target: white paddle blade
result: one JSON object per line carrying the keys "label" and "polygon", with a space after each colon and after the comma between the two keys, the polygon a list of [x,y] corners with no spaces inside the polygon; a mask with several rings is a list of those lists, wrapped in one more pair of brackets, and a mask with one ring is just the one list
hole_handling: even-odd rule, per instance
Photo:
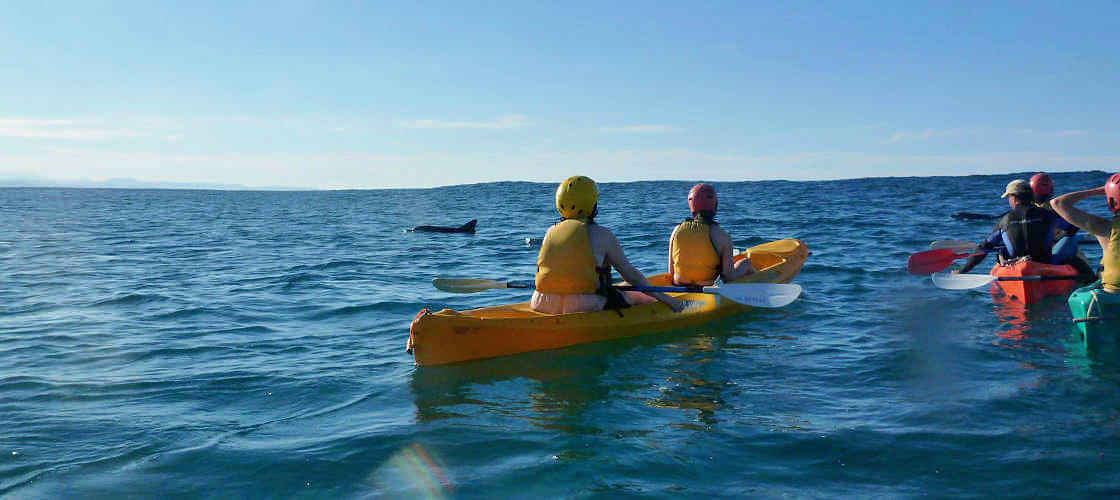
{"label": "white paddle blade", "polygon": [[486,279],[467,279],[445,278],[433,278],[433,285],[440,290],[453,293],[473,293],[489,289],[506,288],[506,282]]}
{"label": "white paddle blade", "polygon": [[976,274],[933,274],[931,277],[935,286],[942,289],[955,290],[961,290],[977,288],[992,283],[996,278],[990,275]]}
{"label": "white paddle blade", "polygon": [[930,244],[930,249],[950,249],[957,253],[974,253],[980,250],[979,248],[975,243],[963,241],[943,240],[935,241]]}
{"label": "white paddle blade", "polygon": [[767,308],[776,308],[785,306],[797,299],[802,291],[801,285],[793,284],[734,283],[703,288],[706,293],[716,293],[735,302],[754,307]]}

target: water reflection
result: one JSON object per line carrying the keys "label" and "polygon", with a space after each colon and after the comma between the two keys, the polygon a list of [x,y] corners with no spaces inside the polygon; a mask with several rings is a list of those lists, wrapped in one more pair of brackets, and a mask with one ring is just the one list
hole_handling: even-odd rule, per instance
{"label": "water reflection", "polygon": [[[1011,299],[993,289],[993,309],[1002,324],[996,333],[1000,340],[996,341],[996,345],[1013,349],[1033,349],[1064,352],[1066,365],[1081,376],[1120,380],[1120,348],[1115,341],[1086,343],[1077,327],[1071,323],[1068,305],[1064,297],[1048,297],[1035,304],[1027,306],[1020,301]],[[1027,362],[1026,367],[1038,369]]]}
{"label": "water reflection", "polygon": [[[422,423],[447,418],[470,416],[481,410],[491,409],[515,415],[528,414],[535,425],[545,428],[565,427],[564,421],[580,413],[590,405],[607,397],[610,389],[601,380],[608,367],[609,353],[618,352],[619,346],[608,343],[519,355],[446,366],[416,367],[411,385],[415,399],[417,420]],[[574,432],[595,432],[577,425],[567,424],[567,430]],[[531,383],[509,383],[524,380]]]}
{"label": "water reflection", "polygon": [[1057,315],[1061,315],[1067,309],[1064,301],[1056,297],[1049,297],[1035,304],[1029,306],[1018,300],[1013,299],[998,291],[993,289],[993,310],[1001,322],[1000,329],[995,333],[1001,340],[995,344],[1014,349],[1031,348],[1037,349],[1045,347],[1044,338],[1048,336],[1048,329],[1039,327],[1040,322],[1046,324]]}
{"label": "water reflection", "polygon": [[[417,367],[410,385],[415,399],[417,422],[424,423],[444,419],[470,417],[483,412],[496,412],[527,420],[536,427],[575,434],[595,434],[604,431],[586,417],[588,411],[609,397],[641,401],[648,407],[695,413],[695,422],[681,425],[704,429],[719,423],[718,412],[727,407],[723,392],[734,383],[721,374],[725,368],[716,363],[723,348],[752,347],[748,345],[728,345],[728,330],[734,328],[724,321],[701,329],[606,342],[447,366]],[[620,362],[629,352],[642,347],[656,347],[657,351],[637,363]]]}
{"label": "water reflection", "polygon": [[1120,348],[1115,338],[1086,342],[1080,330],[1072,323],[1066,327],[1067,333],[1064,344],[1067,349],[1067,355],[1066,364],[1076,373],[1082,376],[1115,380],[1120,385]]}
{"label": "water reflection", "polygon": [[[726,406],[722,394],[725,385],[724,381],[714,381],[709,379],[704,372],[705,365],[716,359],[716,355],[726,342],[726,337],[695,337],[673,347],[680,353],[680,363],[671,369],[658,397],[647,400],[646,404],[651,407],[691,411],[695,411],[698,421],[708,428],[717,423],[716,412]],[[693,427],[688,424],[682,424],[683,427]]]}

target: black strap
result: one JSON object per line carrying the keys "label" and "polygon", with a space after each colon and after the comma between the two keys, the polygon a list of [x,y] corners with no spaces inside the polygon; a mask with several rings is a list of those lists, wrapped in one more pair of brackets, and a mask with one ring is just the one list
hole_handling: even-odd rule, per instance
{"label": "black strap", "polygon": [[599,277],[599,286],[595,293],[606,297],[606,304],[603,310],[613,310],[617,312],[620,317],[624,317],[620,309],[632,307],[631,306],[621,291],[611,285],[611,279],[612,275],[610,266],[595,267]]}

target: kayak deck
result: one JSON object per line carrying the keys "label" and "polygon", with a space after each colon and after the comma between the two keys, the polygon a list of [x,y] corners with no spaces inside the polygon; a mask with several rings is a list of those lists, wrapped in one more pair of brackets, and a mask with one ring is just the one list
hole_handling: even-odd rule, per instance
{"label": "kayak deck", "polygon": [[[711,294],[681,292],[669,294],[687,303],[684,311],[676,313],[660,302],[639,305],[617,311],[609,310],[555,315],[533,311],[527,302],[462,311],[447,309],[432,313],[425,309],[418,313],[410,328],[409,347],[417,364],[422,366],[443,364],[489,358],[648,334],[692,326],[740,313],[752,308]],[[788,283],[799,273],[809,254],[807,245],[797,239],[783,239],[759,245],[739,254],[735,259],[748,258],[759,272],[736,281],[736,283]],[[672,285],[668,274],[649,276],[650,283],[655,286]]]}
{"label": "kayak deck", "polygon": [[[1038,302],[1047,296],[1068,294],[1074,287],[1075,281],[1071,280],[1024,281],[995,281],[1007,296],[1020,300],[1025,304],[1030,305]],[[1076,269],[1069,265],[1056,265],[1044,264],[1028,260],[1024,260],[1008,264],[998,264],[991,269],[990,275],[1000,278],[1020,278],[1030,276],[1068,276],[1075,277],[1079,274]]]}

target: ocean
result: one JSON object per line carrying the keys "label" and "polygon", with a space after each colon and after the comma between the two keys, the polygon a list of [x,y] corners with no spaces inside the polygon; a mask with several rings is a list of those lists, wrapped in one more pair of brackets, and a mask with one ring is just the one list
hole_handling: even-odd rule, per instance
{"label": "ocean", "polygon": [[[805,241],[813,253],[795,282],[805,289],[800,299],[780,309],[759,309],[700,327],[631,339],[440,367],[417,367],[404,349],[410,321],[421,308],[466,309],[529,300],[524,289],[453,295],[431,287],[432,277],[532,279],[538,247],[526,244],[559,219],[552,202],[555,184],[507,182],[425,189],[293,192],[34,188],[0,188],[0,496],[7,498],[390,498],[865,497],[1103,497],[1120,494],[1120,353],[1084,347],[1063,297],[1052,297],[1026,309],[983,288],[964,291],[937,290],[928,277],[906,274],[906,258],[937,240],[981,240],[994,222],[954,220],[953,212],[1001,214],[1008,206],[999,196],[1008,181],[1027,174],[798,182],[718,182],[721,223],[740,248],[790,236]],[[686,194],[693,182],[602,183],[599,223],[616,233],[630,260],[647,275],[665,271],[670,230],[687,215]],[[1052,173],[1059,193],[1102,185],[1107,173]],[[476,235],[405,232],[420,224],[456,226],[478,218]],[[1105,202],[1091,198],[1080,204],[1103,216]],[[1082,251],[1096,264],[1100,247],[1084,244]]]}

